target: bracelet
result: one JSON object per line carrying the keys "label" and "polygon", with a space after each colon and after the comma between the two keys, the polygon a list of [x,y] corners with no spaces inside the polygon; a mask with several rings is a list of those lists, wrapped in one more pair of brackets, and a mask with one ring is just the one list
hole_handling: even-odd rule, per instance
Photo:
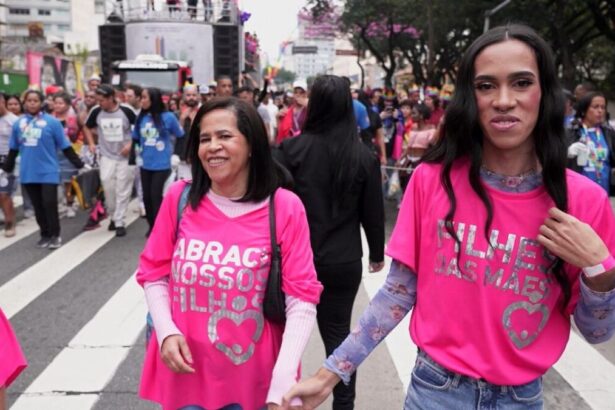
{"label": "bracelet", "polygon": [[609,271],[615,268],[615,258],[610,254],[603,262],[593,266],[582,268],[584,274],[588,277],[594,277],[601,274]]}

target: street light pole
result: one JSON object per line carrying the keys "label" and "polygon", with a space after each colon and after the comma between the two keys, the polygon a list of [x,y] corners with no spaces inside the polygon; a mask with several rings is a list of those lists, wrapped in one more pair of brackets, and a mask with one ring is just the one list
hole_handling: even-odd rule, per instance
{"label": "street light pole", "polygon": [[488,32],[490,25],[490,17],[498,12],[503,8],[513,1],[511,0],[506,0],[504,1],[494,8],[485,12],[484,32]]}

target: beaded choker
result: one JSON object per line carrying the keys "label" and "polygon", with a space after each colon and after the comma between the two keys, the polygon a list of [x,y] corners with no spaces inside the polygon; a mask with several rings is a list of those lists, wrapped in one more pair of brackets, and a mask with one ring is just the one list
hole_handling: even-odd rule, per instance
{"label": "beaded choker", "polygon": [[481,175],[485,181],[494,188],[512,192],[525,192],[536,188],[542,184],[542,178],[541,173],[534,169],[529,170],[516,176],[510,176],[497,173],[490,170],[483,166],[481,166]]}

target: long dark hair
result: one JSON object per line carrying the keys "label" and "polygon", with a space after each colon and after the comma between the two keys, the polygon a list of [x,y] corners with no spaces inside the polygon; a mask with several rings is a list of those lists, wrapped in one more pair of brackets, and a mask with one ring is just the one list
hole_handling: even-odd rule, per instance
{"label": "long dark hair", "polygon": [[[488,234],[493,218],[493,209],[491,201],[480,179],[484,135],[480,127],[474,87],[474,64],[477,57],[486,47],[509,40],[521,41],[533,50],[539,72],[539,80],[542,94],[537,122],[533,131],[535,152],[542,167],[542,179],[547,192],[559,209],[566,212],[568,206],[566,176],[566,148],[564,128],[564,97],[558,82],[556,70],[551,50],[544,40],[532,29],[524,25],[508,24],[491,30],[482,35],[469,46],[460,62],[454,96],[446,112],[446,119],[441,130],[441,139],[423,158],[424,162],[442,164],[440,180],[447,194],[450,204],[449,210],[445,218],[446,231],[460,244],[453,227],[453,220],[457,206],[457,203],[450,176],[452,167],[456,160],[467,157],[470,161],[469,181],[472,188],[482,201],[487,211],[487,217],[484,234],[490,244]],[[566,307],[571,295],[571,283],[563,269],[563,260],[555,258],[549,269],[554,275],[562,290]]]}
{"label": "long dark hair", "polygon": [[273,159],[269,144],[267,131],[263,122],[253,105],[247,103],[234,97],[215,98],[202,105],[195,116],[190,131],[187,150],[187,157],[192,167],[192,183],[189,194],[189,200],[192,208],[196,209],[202,198],[207,192],[211,186],[211,180],[205,171],[198,155],[200,140],[200,127],[202,119],[209,113],[215,110],[229,110],[236,116],[238,130],[245,136],[250,150],[248,185],[245,195],[237,202],[259,201],[265,199],[279,187],[288,187],[290,183],[287,172]]}
{"label": "long dark hair", "polygon": [[140,126],[142,118],[149,114],[151,115],[154,123],[160,134],[162,134],[163,123],[162,122],[162,113],[167,111],[162,99],[162,94],[159,88],[153,87],[149,87],[142,90],[147,92],[151,103],[149,109],[142,109],[136,121],[136,128],[138,129]]}
{"label": "long dark hair", "polygon": [[344,193],[350,188],[359,168],[359,158],[361,146],[358,134],[358,128],[354,113],[352,97],[348,80],[332,75],[323,75],[316,78],[312,86],[307,111],[307,116],[303,129],[303,133],[310,134],[322,139],[327,145],[330,158],[334,166],[330,167],[331,171],[332,191],[338,199],[343,197]]}

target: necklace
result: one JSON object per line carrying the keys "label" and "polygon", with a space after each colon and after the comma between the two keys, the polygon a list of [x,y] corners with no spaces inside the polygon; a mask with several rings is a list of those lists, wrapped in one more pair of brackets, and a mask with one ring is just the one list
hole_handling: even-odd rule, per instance
{"label": "necklace", "polygon": [[522,192],[533,189],[541,185],[542,181],[541,175],[537,170],[533,168],[520,174],[512,176],[500,174],[490,170],[483,166],[481,166],[481,174],[487,183],[495,188],[515,192]]}

